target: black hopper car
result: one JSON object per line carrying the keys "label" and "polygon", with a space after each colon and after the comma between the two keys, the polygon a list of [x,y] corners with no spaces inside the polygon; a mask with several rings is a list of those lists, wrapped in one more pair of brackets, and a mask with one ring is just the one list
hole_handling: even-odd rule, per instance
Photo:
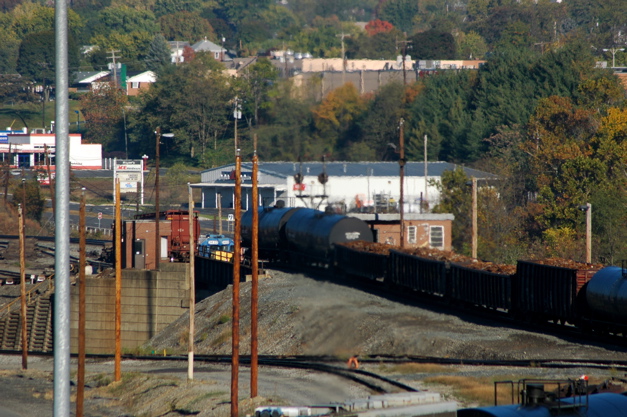
{"label": "black hopper car", "polygon": [[528,322],[553,322],[557,324],[576,326],[583,330],[627,335],[627,269],[611,266],[603,268],[597,265],[568,261],[566,266],[556,266],[544,261],[518,260],[515,271],[510,274],[498,273],[474,268],[472,263],[458,263],[423,257],[398,249],[390,249],[387,255],[361,250],[344,245],[336,245],[334,249],[337,269],[357,279],[378,281],[399,288],[439,298],[453,305],[463,305],[498,311]]}

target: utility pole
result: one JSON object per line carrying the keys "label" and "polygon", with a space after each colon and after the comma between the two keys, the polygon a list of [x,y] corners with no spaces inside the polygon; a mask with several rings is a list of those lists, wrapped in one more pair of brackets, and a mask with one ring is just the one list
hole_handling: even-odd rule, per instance
{"label": "utility pole", "polygon": [[114,369],[114,381],[121,381],[121,355],[122,346],[121,338],[122,316],[121,293],[122,295],[122,276],[121,257],[122,249],[121,242],[122,230],[121,213],[120,182],[119,178],[116,178],[115,191],[116,204],[115,205],[115,240],[114,244],[116,256],[115,263],[115,308],[114,312],[115,320],[115,346]]}
{"label": "utility pole", "polygon": [[240,106],[238,97],[235,97],[234,111],[233,115],[235,120],[234,131],[234,136],[235,152],[238,153],[238,120],[241,119],[241,104]]}
{"label": "utility pole", "polygon": [[116,59],[122,58],[120,56],[116,56],[115,54],[121,52],[118,50],[112,50],[108,52],[112,55],[111,56],[107,58],[112,60],[113,80],[114,84],[117,88],[118,85],[117,80],[117,68]]}
{"label": "utility pole", "polygon": [[[5,168],[4,185],[4,192],[3,196],[4,200],[4,204],[6,207],[7,203],[8,187],[9,186],[10,174],[11,165],[13,157],[12,152],[12,144],[10,143],[9,145],[8,158],[6,162]],[[52,202],[53,206],[53,210],[54,208],[54,199]]]}
{"label": "utility pole", "polygon": [[409,44],[413,42],[409,40],[399,41],[397,39],[396,43],[398,49],[398,44],[403,44],[402,51],[402,63],[403,77],[404,85],[408,84],[407,83],[406,76],[406,67],[405,63],[407,54],[408,43]]}
{"label": "utility pole", "polygon": [[404,152],[404,119],[401,117],[400,122],[399,149],[399,155],[400,177],[400,197],[399,201],[400,217],[400,247],[403,248],[405,247],[404,218],[404,167],[406,162]]}
{"label": "utility pole", "polygon": [[78,357],[76,403],[76,417],[83,417],[84,405],[85,371],[85,351],[86,303],[86,288],[85,277],[86,255],[85,251],[86,247],[86,209],[85,188],[83,188],[81,194],[79,217],[79,280],[78,284],[79,288],[78,334]]}
{"label": "utility pole", "polygon": [[[240,312],[239,294],[240,290],[240,274],[241,254],[240,250],[241,222],[241,158],[237,135],[237,130],[235,130],[235,192],[233,205],[235,213],[234,247],[233,260],[233,277],[232,300],[232,347],[231,370],[231,417],[238,417],[238,404],[239,354],[240,346],[239,342]],[[238,110],[238,102],[236,97],[235,104],[235,110],[234,115],[236,128],[238,117],[242,115]]]}
{"label": "utility pole", "polygon": [[428,199],[428,161],[427,152],[428,138],[426,134],[424,136],[424,182],[425,180],[424,189],[424,200],[423,204],[425,209],[425,212],[428,212],[428,206],[429,208]]}
{"label": "utility pole", "polygon": [[160,165],[159,167],[160,152],[161,128],[157,127],[155,131],[156,140],[155,149],[155,163],[156,167],[155,178],[155,261],[155,265],[154,269],[159,270],[159,265],[161,257],[161,250],[160,245],[161,241],[159,219],[160,221],[159,192],[159,173]]}
{"label": "utility pole", "polygon": [[189,220],[189,249],[190,253],[189,262],[189,315],[188,355],[188,380],[194,380],[194,345],[195,323],[195,251],[196,247],[195,242],[196,238],[195,233],[194,205],[192,188],[190,183],[188,183],[188,204],[189,208],[188,212]]}
{"label": "utility pole", "polygon": [[478,230],[477,213],[477,181],[476,177],[472,177],[471,181],[472,191],[472,243],[471,241],[472,258],[475,259],[477,258]]}
{"label": "utility pole", "polygon": [[586,203],[578,208],[586,213],[586,263],[590,264],[592,260],[591,254],[592,242],[592,209],[590,203]]}
{"label": "utility pole", "polygon": [[[22,371],[27,369],[28,348],[27,317],[26,290],[25,255],[25,221],[26,207],[24,203],[18,204],[19,222],[19,240],[20,262],[20,274],[21,312],[20,316],[21,322],[22,361]],[[25,192],[24,181],[22,178],[23,192]]]}
{"label": "utility pole", "polygon": [[45,72],[49,65],[49,63],[45,62],[39,62],[39,64],[42,68],[42,80],[43,78],[42,85],[42,128],[46,129],[45,128],[45,105],[47,100],[46,93],[46,76]]}
{"label": "utility pole", "polygon": [[258,178],[257,134],[255,133],[253,137],[253,142],[254,152],[252,162],[252,249],[251,260],[252,272],[251,295],[251,373],[250,394],[251,398],[255,398],[258,394]]}
{"label": "utility pole", "polygon": [[344,38],[352,36],[350,34],[346,34],[342,32],[341,34],[336,35],[336,37],[340,37],[341,41],[341,55],[342,61],[342,84],[345,84],[346,62],[345,55],[345,49]]}

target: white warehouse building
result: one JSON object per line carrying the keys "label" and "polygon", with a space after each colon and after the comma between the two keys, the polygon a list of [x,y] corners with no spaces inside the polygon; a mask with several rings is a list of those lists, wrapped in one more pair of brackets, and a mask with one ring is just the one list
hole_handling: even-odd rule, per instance
{"label": "white warehouse building", "polygon": [[[355,211],[384,212],[390,210],[398,210],[398,203],[400,199],[400,170],[398,162],[260,162],[258,179],[259,201],[260,206],[271,206],[278,200],[283,200],[288,207],[308,207],[322,209],[331,206],[338,211]],[[430,182],[439,180],[444,172],[461,167],[469,177],[474,177],[480,180],[495,179],[496,175],[446,162],[428,162],[426,179],[424,162],[407,162],[404,171],[404,213],[420,212],[421,202],[426,200],[431,208],[439,202],[439,191]],[[201,189],[201,208],[217,208],[219,203],[223,208],[232,208],[234,200],[235,163],[203,171],[201,175],[201,182],[191,186]],[[247,210],[251,207],[252,183],[252,163],[242,163],[242,209]],[[328,177],[326,184],[319,182],[319,176],[325,172]],[[302,174],[302,182],[297,182],[297,174]]]}
{"label": "white warehouse building", "polygon": [[[7,161],[11,167],[31,169],[46,169],[46,151],[52,171],[55,169],[56,139],[55,133],[44,132],[39,133],[29,133],[21,131],[0,131],[0,163]],[[82,134],[69,134],[69,159],[72,169],[93,170],[102,168],[102,145],[82,143]]]}

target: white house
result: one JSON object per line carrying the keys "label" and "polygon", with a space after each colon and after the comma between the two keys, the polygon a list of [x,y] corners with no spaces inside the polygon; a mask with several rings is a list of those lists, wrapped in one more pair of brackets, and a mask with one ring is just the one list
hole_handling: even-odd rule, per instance
{"label": "white house", "polygon": [[[22,131],[8,131],[0,132],[0,161],[4,162],[11,154],[10,167],[33,169],[46,169],[46,150],[48,153],[50,166],[54,171],[54,165],[56,146],[56,134],[37,131],[30,133]],[[82,143],[82,134],[69,134],[69,156],[71,169],[91,170],[102,168],[102,144],[88,144]]]}
{"label": "white house", "polygon": [[[398,209],[398,203],[400,199],[400,170],[398,162],[299,162],[260,162],[259,167],[258,184],[260,205],[269,206],[282,199],[288,207],[309,207],[323,209],[330,206],[342,211],[386,212]],[[425,166],[423,162],[407,162],[404,169],[404,213],[418,213],[421,209],[421,202],[427,202],[431,208],[440,200],[437,188],[428,182],[432,180],[438,181],[446,170],[453,170],[459,166],[451,163],[443,162],[427,162],[427,175],[425,179]],[[201,189],[201,208],[216,208],[220,201],[223,208],[233,207],[234,195],[235,165],[231,164],[201,172],[201,182],[191,186]],[[242,208],[248,210],[251,206],[252,178],[252,163],[243,163],[241,172],[242,184]],[[495,175],[473,169],[462,167],[468,176],[475,177],[480,180],[497,179]],[[324,172],[329,179],[323,184],[320,180]],[[298,181],[297,175],[302,175],[302,179]]]}

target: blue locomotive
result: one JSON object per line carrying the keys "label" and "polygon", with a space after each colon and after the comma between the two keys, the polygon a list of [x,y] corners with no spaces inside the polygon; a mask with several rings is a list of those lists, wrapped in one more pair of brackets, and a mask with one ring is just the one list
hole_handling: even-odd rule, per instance
{"label": "blue locomotive", "polygon": [[198,246],[197,254],[201,257],[224,261],[230,262],[233,258],[234,244],[234,240],[223,235],[215,234],[209,234]]}

